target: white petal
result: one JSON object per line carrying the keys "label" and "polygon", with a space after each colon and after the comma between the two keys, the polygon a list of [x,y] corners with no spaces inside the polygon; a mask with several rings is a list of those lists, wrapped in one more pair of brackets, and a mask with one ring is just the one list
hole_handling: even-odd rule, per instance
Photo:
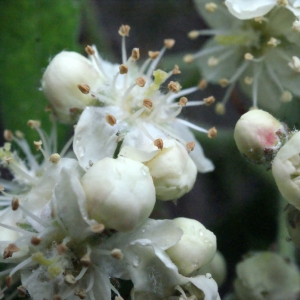
{"label": "white petal", "polygon": [[200,275],[198,276],[189,278],[190,282],[194,284],[197,288],[202,290],[204,292],[205,296],[204,300],[216,300],[220,299],[218,292],[218,287],[216,283],[212,277],[204,275]]}

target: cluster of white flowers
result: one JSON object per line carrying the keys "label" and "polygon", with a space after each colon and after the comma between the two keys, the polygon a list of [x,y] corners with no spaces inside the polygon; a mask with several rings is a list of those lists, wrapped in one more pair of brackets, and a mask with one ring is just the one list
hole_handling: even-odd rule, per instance
{"label": "cluster of white flowers", "polygon": [[[39,132],[41,140],[33,143],[44,158],[42,163],[30,152],[30,148],[20,132],[5,131],[6,144],[0,150],[1,167],[8,169],[13,177],[12,183],[1,179],[1,190],[0,203],[2,207],[0,218],[0,248],[3,254],[0,262],[9,264],[0,274],[5,277],[5,286],[1,291],[0,299],[10,293],[36,300],[85,299],[121,299],[118,280],[132,280],[131,299],[192,299],[219,300],[218,286],[209,273],[202,273],[212,267],[210,263],[216,254],[216,236],[197,221],[185,218],[173,220],[157,220],[149,219],[157,199],[166,200],[177,199],[192,189],[198,171],[205,172],[213,170],[213,164],[204,155],[201,147],[187,127],[206,132],[210,138],[216,135],[215,128],[206,130],[177,117],[184,106],[207,105],[213,103],[214,97],[190,103],[184,96],[195,91],[198,87],[182,90],[178,82],[170,81],[166,86],[169,91],[165,94],[159,90],[169,77],[181,73],[176,65],[170,73],[155,69],[165,50],[174,46],[174,40],[166,40],[163,49],[159,52],[150,51],[148,60],[140,67],[135,64],[139,57],[139,50],[135,47],[127,60],[125,38],[129,33],[129,26],[122,25],[119,32],[122,37],[122,65],[115,65],[102,60],[95,47],[87,47],[88,59],[76,53],[63,51],[53,58],[45,72],[42,81],[42,89],[52,105],[52,113],[60,122],[71,123],[77,121],[74,137],[69,141],[61,152],[57,153],[55,128],[49,138],[41,129],[39,121],[29,121],[28,125]],[[26,160],[22,160],[10,147],[14,141],[25,154]],[[72,142],[74,154],[71,159],[65,155]],[[19,279],[22,285],[15,288]],[[178,103],[174,103],[175,98],[180,98]]]}
{"label": "cluster of white flowers", "polygon": [[[292,101],[293,95],[300,96],[298,85],[299,75],[299,57],[300,45],[298,21],[294,23],[295,17],[291,11],[293,7],[298,12],[300,11],[298,1],[285,1],[289,10],[281,5],[276,5],[276,0],[264,1],[247,1],[231,0],[225,1],[226,7],[221,0],[212,1],[206,0],[195,0],[196,7],[201,16],[212,29],[196,30],[189,33],[189,38],[195,38],[199,36],[212,36],[198,53],[185,55],[185,62],[191,62],[196,61],[199,65],[202,76],[208,82],[219,85],[226,90],[223,99],[216,106],[216,112],[222,115],[225,111],[225,105],[237,84],[252,100],[252,106],[265,108],[275,111],[281,103]],[[239,20],[229,12],[234,12],[240,16]]]}

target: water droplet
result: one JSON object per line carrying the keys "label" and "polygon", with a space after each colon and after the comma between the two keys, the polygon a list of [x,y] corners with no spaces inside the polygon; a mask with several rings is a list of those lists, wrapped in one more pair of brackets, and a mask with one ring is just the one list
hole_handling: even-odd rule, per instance
{"label": "water droplet", "polygon": [[81,159],[85,154],[85,148],[86,147],[80,146],[78,148],[78,155]]}
{"label": "water droplet", "polygon": [[141,169],[142,174],[145,176],[147,176],[149,173],[149,169],[145,166],[144,165]]}
{"label": "water droplet", "polygon": [[202,230],[199,230],[199,235],[201,236],[205,235],[204,234]]}
{"label": "water droplet", "polygon": [[137,267],[139,264],[139,260],[138,256],[135,256],[133,259],[133,263],[132,261],[133,265],[133,266]]}

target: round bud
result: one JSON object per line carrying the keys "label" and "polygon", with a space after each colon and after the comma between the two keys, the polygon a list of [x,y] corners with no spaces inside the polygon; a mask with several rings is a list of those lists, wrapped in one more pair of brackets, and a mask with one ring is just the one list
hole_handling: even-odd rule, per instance
{"label": "round bud", "polygon": [[234,288],[238,299],[243,300],[280,299],[297,299],[300,291],[300,275],[296,265],[275,253],[269,252],[259,252],[248,257],[237,265],[236,269],[237,277],[234,284]]}
{"label": "round bud", "polygon": [[45,95],[53,107],[54,111],[58,118],[63,123],[71,123],[76,120],[72,111],[79,111],[84,109],[88,105],[95,103],[95,99],[87,92],[83,93],[78,87],[78,85],[87,85],[92,89],[96,90],[102,82],[101,77],[99,73],[88,59],[81,55],[75,52],[62,51],[53,58],[44,73],[42,80],[42,89]]}
{"label": "round bud", "polygon": [[90,168],[86,172],[81,181],[84,190],[86,194],[87,206],[87,210],[91,219],[94,219],[100,223],[104,224],[106,228],[113,229],[120,231],[128,231],[132,230],[138,226],[148,218],[152,211],[155,203],[155,190],[152,179],[149,173],[148,168],[141,163],[127,158],[120,157],[117,159],[105,158],[97,162]]}
{"label": "round bud", "polygon": [[174,146],[167,148],[162,148],[155,157],[146,163],[146,165],[149,169],[151,175],[155,186],[157,199],[162,200],[172,200],[180,197],[191,190],[195,182],[197,174],[197,168],[195,164],[188,154],[187,149],[181,144],[175,141]]}
{"label": "round bud", "polygon": [[274,155],[281,145],[281,138],[286,134],[284,126],[270,114],[262,110],[254,109],[242,115],[235,126],[234,137],[236,144],[239,150],[246,158],[255,163],[264,163],[269,162],[273,159]]}
{"label": "round bud", "polygon": [[278,152],[272,164],[272,172],[278,188],[283,197],[291,204],[295,206],[298,209],[300,209],[300,158],[300,132],[296,132],[291,138]]}
{"label": "round bud", "polygon": [[178,243],[170,248],[166,250],[167,253],[171,259],[178,268],[179,272],[183,275],[187,276],[197,270],[204,265],[210,262],[213,258],[216,252],[216,236],[212,232],[208,230],[199,222],[195,220],[186,218],[177,218],[173,220],[179,228],[183,229],[183,235]]}

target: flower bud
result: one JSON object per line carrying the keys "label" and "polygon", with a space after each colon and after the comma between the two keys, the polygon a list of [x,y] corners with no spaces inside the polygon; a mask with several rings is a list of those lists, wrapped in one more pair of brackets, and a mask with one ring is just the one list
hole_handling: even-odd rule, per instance
{"label": "flower bud", "polygon": [[71,123],[74,121],[74,115],[70,113],[70,109],[79,111],[84,109],[88,105],[95,103],[95,98],[92,97],[91,94],[85,93],[79,90],[78,85],[83,84],[87,85],[92,89],[96,90],[101,82],[101,77],[99,73],[88,59],[81,55],[75,52],[62,51],[53,58],[43,75],[42,82],[42,89],[46,97],[53,107],[54,111],[58,118],[63,123]]}
{"label": "flower bud", "polygon": [[286,299],[297,299],[298,294],[300,291],[300,277],[298,269],[296,265],[286,260],[278,254],[270,252],[259,252],[248,257],[237,265],[236,270],[237,274],[237,278],[234,284],[235,291],[239,300],[246,300],[279,299],[277,300]]}
{"label": "flower bud", "polygon": [[248,112],[241,116],[235,127],[234,138],[239,151],[248,159],[253,162],[262,164],[267,162],[271,162],[281,145],[281,139],[285,137],[286,131],[283,125],[269,113],[262,110],[255,109]]}
{"label": "flower bud", "polygon": [[279,190],[282,195],[289,203],[293,205],[298,209],[300,209],[300,155],[300,132],[296,132],[291,138],[278,152],[272,164],[272,172]]}
{"label": "flower bud", "polygon": [[199,222],[195,220],[186,218],[177,218],[173,220],[179,228],[183,229],[183,235],[178,243],[170,248],[166,250],[166,251],[170,258],[178,268],[179,272],[183,275],[187,276],[212,260],[216,252],[216,236],[212,232],[208,230]]}
{"label": "flower bud", "polygon": [[180,197],[191,190],[195,182],[197,174],[197,168],[195,164],[188,154],[188,152],[182,144],[175,142],[173,147],[164,148],[152,159],[145,164],[149,169],[151,175],[155,186],[157,199],[162,200],[172,200]]}
{"label": "flower bud", "polygon": [[106,228],[113,229],[120,231],[128,231],[132,230],[138,226],[148,218],[152,211],[155,203],[155,190],[152,179],[149,173],[148,168],[141,163],[127,158],[120,157],[117,159],[105,158],[95,163],[86,173],[82,178],[81,183],[86,194],[87,206],[87,210],[90,218],[94,219],[100,223],[104,224]]}

